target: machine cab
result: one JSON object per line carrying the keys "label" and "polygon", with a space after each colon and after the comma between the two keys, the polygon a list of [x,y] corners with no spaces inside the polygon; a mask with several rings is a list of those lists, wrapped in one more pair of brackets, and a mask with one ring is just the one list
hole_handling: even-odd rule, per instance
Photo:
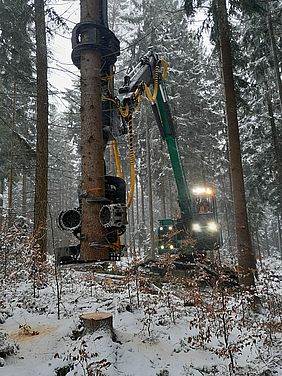
{"label": "machine cab", "polygon": [[221,227],[218,220],[215,191],[212,187],[208,186],[197,186],[192,189],[192,196],[195,214],[194,219],[191,226],[191,231],[193,235],[197,242],[197,248],[200,250],[212,250],[217,248],[221,246],[222,242]]}

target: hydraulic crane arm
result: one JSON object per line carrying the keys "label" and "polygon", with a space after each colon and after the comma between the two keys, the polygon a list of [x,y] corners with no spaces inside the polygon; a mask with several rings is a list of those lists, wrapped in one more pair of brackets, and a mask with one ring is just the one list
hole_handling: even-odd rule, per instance
{"label": "hydraulic crane arm", "polygon": [[[193,219],[193,204],[187,184],[181,160],[176,137],[175,129],[171,113],[165,86],[164,81],[165,77],[166,67],[162,60],[158,59],[157,55],[150,51],[140,59],[139,63],[130,71],[128,75],[124,77],[124,84],[119,90],[119,94],[118,98],[121,106],[124,109],[128,108],[132,112],[135,108],[141,95],[146,94],[151,103],[153,112],[162,138],[166,141],[171,163],[173,170],[178,192],[178,199],[181,212],[181,217],[187,224]],[[151,94],[149,87],[153,87],[153,94]]]}

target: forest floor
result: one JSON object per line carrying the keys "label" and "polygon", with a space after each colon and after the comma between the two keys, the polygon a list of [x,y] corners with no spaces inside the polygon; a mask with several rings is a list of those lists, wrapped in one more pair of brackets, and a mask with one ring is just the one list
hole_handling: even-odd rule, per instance
{"label": "forest floor", "polygon": [[[263,376],[282,375],[282,283],[281,260],[273,259],[264,260],[257,288],[257,295],[260,301],[260,307],[254,311],[250,296],[235,289],[221,286],[217,283],[211,286],[200,284],[195,279],[169,277],[165,282],[155,277],[149,277],[140,272],[125,272],[120,275],[98,273],[90,270],[84,272],[70,267],[64,267],[59,270],[59,296],[55,279],[49,275],[43,287],[34,290],[32,282],[4,281],[1,287],[0,310],[0,358],[5,352],[11,354],[0,360],[0,375],[7,376],[86,376],[101,375],[150,376],[250,375]],[[83,313],[97,311],[108,312],[113,315],[113,333],[105,329],[100,329],[91,334],[82,331],[79,316]]]}

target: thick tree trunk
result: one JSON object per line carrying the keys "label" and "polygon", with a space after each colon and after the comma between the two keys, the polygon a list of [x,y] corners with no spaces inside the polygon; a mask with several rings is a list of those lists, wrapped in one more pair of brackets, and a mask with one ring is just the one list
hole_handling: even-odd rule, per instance
{"label": "thick tree trunk", "polygon": [[231,172],[232,187],[234,202],[238,257],[240,284],[248,288],[255,285],[253,272],[256,271],[256,262],[254,253],[252,247],[248,223],[246,205],[244,184],[242,166],[240,144],[235,92],[234,87],[234,83],[232,63],[232,54],[230,40],[230,33],[227,13],[225,0],[217,0],[217,13],[216,17],[218,25],[223,76],[226,106],[226,112],[228,128],[228,133],[229,149]]}
{"label": "thick tree trunk", "polygon": [[[83,261],[91,261],[97,259],[107,259],[109,255],[105,251],[105,240],[106,230],[101,224],[99,218],[99,214],[102,204],[101,200],[105,195],[104,172],[104,156],[102,126],[101,76],[100,72],[101,66],[101,53],[97,50],[81,50],[81,141],[82,183],[82,199],[81,204],[82,208],[81,241],[80,259]],[[88,21],[92,21],[99,24],[100,0],[93,0],[89,2],[85,0],[81,0],[81,22]]]}
{"label": "thick tree trunk", "polygon": [[43,262],[46,258],[47,252],[47,202],[48,180],[48,99],[47,76],[47,56],[46,33],[45,21],[44,2],[43,0],[35,0],[35,17],[36,39],[36,57],[37,79],[37,130],[36,153],[36,166],[35,189],[34,223],[34,235],[40,250],[41,259]]}

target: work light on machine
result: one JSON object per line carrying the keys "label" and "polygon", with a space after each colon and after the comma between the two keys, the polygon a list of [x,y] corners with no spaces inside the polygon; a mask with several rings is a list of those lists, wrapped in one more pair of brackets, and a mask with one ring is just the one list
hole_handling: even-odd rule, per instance
{"label": "work light on machine", "polygon": [[170,226],[169,225],[168,230],[172,231],[170,230],[173,230],[173,226]]}
{"label": "work light on machine", "polygon": [[200,232],[201,231],[201,227],[199,223],[193,223],[192,226],[192,231],[196,232]]}
{"label": "work light on machine", "polygon": [[163,250],[165,248],[164,245],[162,245],[159,247]]}
{"label": "work light on machine", "polygon": [[215,222],[209,222],[207,225],[209,231],[214,232],[218,231],[218,224]]}
{"label": "work light on machine", "polygon": [[159,228],[161,232],[162,230],[163,232],[163,227],[162,226]]}
{"label": "work light on machine", "polygon": [[174,246],[173,245],[169,245],[169,247],[172,251],[174,248]]}
{"label": "work light on machine", "polygon": [[200,195],[198,196],[205,195],[211,195],[213,194],[213,190],[209,187],[197,186],[192,189],[193,194],[196,195]]}

